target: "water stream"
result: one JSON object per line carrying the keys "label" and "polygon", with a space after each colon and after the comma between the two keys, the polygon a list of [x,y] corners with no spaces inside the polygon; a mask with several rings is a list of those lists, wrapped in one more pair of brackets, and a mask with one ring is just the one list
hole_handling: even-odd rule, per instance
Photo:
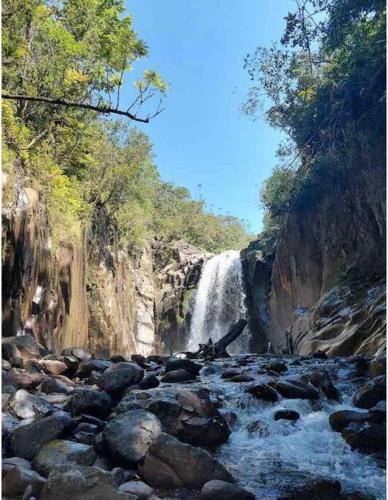
{"label": "water stream", "polygon": [[[196,350],[199,343],[205,343],[211,338],[214,342],[218,340],[228,332],[229,328],[241,318],[246,318],[247,314],[245,303],[245,294],[243,286],[242,265],[239,252],[231,250],[215,256],[207,261],[204,265],[195,298],[194,307],[190,331],[188,350]],[[249,352],[249,331],[247,326],[242,334],[228,349],[230,353]]]}

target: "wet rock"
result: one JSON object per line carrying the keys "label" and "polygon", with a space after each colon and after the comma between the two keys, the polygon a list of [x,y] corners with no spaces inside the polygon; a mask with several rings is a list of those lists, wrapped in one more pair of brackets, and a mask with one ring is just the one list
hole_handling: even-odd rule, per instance
{"label": "wet rock", "polygon": [[104,360],[91,359],[81,362],[79,365],[76,374],[77,377],[84,378],[88,377],[94,372],[101,374],[105,372],[109,367],[113,366],[111,362]]}
{"label": "wet rock", "polygon": [[296,421],[300,418],[300,416],[298,412],[293,410],[289,410],[283,409],[285,410],[279,410],[275,412],[274,416],[274,420],[278,420],[283,419],[287,420]]}
{"label": "wet rock", "polygon": [[74,357],[80,361],[85,361],[91,358],[91,354],[90,353],[87,349],[76,347],[70,347],[62,350],[61,355],[64,356],[70,356]]}
{"label": "wet rock", "polygon": [[144,375],[144,371],[134,363],[121,362],[111,365],[101,376],[97,382],[98,386],[112,396],[118,396],[128,387],[140,383]]}
{"label": "wet rock", "polygon": [[17,345],[15,345],[11,343],[2,343],[2,359],[8,361],[13,359],[14,358],[20,358],[20,352],[16,346]]}
{"label": "wet rock", "polygon": [[66,364],[67,368],[67,373],[72,376],[76,373],[79,367],[80,363],[80,362],[76,357],[72,356],[63,356],[63,362]]}
{"label": "wet rock", "polygon": [[12,395],[7,404],[7,407],[11,413],[18,417],[23,419],[34,418],[41,416],[46,416],[53,411],[53,406],[43,399],[38,396],[31,394],[22,388]]}
{"label": "wet rock", "polygon": [[293,399],[309,399],[313,400],[319,398],[319,393],[316,388],[308,384],[298,380],[283,380],[272,383],[275,388],[283,397]]}
{"label": "wet rock", "polygon": [[148,499],[154,492],[153,488],[141,481],[129,481],[121,484],[118,490],[119,492],[128,493],[136,496],[140,499]]}
{"label": "wet rock", "polygon": [[166,383],[176,383],[189,381],[193,380],[194,376],[190,373],[188,372],[184,369],[178,369],[176,370],[170,371],[164,375],[161,379],[161,382]]}
{"label": "wet rock", "polygon": [[103,391],[83,390],[79,390],[72,396],[69,402],[68,407],[72,414],[72,415],[89,414],[104,418],[108,416],[112,408],[112,401],[107,392]]}
{"label": "wet rock", "polygon": [[352,422],[342,431],[342,435],[345,440],[352,448],[365,453],[384,451],[386,446],[386,429],[385,425],[379,424],[369,424],[366,422]]}
{"label": "wet rock", "polygon": [[19,426],[19,420],[15,417],[9,413],[2,413],[2,424],[1,428],[2,436],[2,456],[9,456],[13,454],[10,448],[10,434],[12,430]]}
{"label": "wet rock", "polygon": [[269,436],[269,433],[268,428],[265,423],[260,420],[256,420],[247,425],[247,429],[248,433],[252,435],[256,434],[260,436],[261,437],[265,437]]}
{"label": "wet rock", "polygon": [[206,482],[202,488],[200,495],[200,500],[237,500],[235,499],[244,500],[254,500],[255,496],[250,492],[234,484],[225,481],[219,480],[213,480]]}
{"label": "wet rock", "polygon": [[125,359],[122,355],[114,355],[110,357],[110,361],[113,363],[123,362],[127,362],[129,360]]}
{"label": "wet rock", "polygon": [[182,443],[172,436],[164,433],[161,433],[151,446],[145,457],[142,469],[142,473],[145,479],[150,485],[169,488],[178,487],[186,487],[195,489],[199,489],[207,482],[213,479],[218,479],[226,481],[231,481],[231,477],[228,471],[206,451],[200,448],[187,444]]}
{"label": "wet rock", "polygon": [[57,360],[41,360],[40,364],[45,372],[52,375],[59,375],[63,373],[67,370],[67,366],[64,362]]}
{"label": "wet rock", "polygon": [[148,368],[150,365],[146,357],[145,357],[140,354],[134,354],[132,355],[131,356],[131,360],[144,369]]}
{"label": "wet rock", "polygon": [[244,373],[233,376],[233,377],[226,379],[230,382],[240,383],[241,382],[250,382],[254,380],[254,377]]}
{"label": "wet rock", "polygon": [[327,359],[327,357],[326,353],[320,350],[319,350],[312,354],[312,358],[317,359]]}
{"label": "wet rock", "polygon": [[381,401],[377,403],[377,405],[369,410],[370,421],[374,422],[375,423],[382,423],[386,421],[386,401]]}
{"label": "wet rock", "polygon": [[341,488],[339,481],[322,479],[313,481],[289,493],[286,497],[282,497],[278,500],[337,500],[340,498]]}
{"label": "wet rock", "polygon": [[149,448],[156,439],[160,433],[162,428],[159,419],[153,414],[144,410],[132,410],[117,416],[110,420],[105,427],[103,433],[103,439],[106,447],[110,455],[121,463],[130,465],[137,463],[143,459]]}
{"label": "wet rock", "polygon": [[363,412],[351,410],[341,410],[336,412],[335,412],[330,415],[329,420],[330,425],[334,431],[341,432],[352,422],[366,422],[369,418],[369,412]]}
{"label": "wet rock", "polygon": [[136,496],[118,492],[114,481],[110,473],[96,467],[92,467],[71,465],[57,466],[50,474],[44,487],[40,500],[132,500],[136,500]]}
{"label": "wet rock", "polygon": [[41,392],[48,394],[57,393],[67,394],[71,391],[71,387],[70,387],[66,384],[60,380],[52,377],[48,377],[42,381],[38,388]]}
{"label": "wet rock", "polygon": [[372,377],[376,377],[381,375],[385,375],[386,373],[387,368],[386,363],[386,357],[385,355],[381,355],[376,357],[370,362],[369,369],[370,373]]}
{"label": "wet rock", "polygon": [[258,385],[254,385],[247,388],[246,391],[247,392],[255,396],[256,398],[261,399],[268,401],[275,402],[279,399],[277,394],[275,390],[271,387],[269,385],[263,384],[256,384]]}
{"label": "wet rock", "polygon": [[187,359],[169,359],[166,364],[165,371],[170,372],[178,370],[184,370],[189,373],[190,373],[192,377],[197,377],[202,367],[201,365],[191,360]]}
{"label": "wet rock", "polygon": [[2,373],[2,393],[6,393],[10,394],[14,393],[18,390],[18,386],[17,382],[15,378],[12,374],[7,372],[3,370]]}
{"label": "wet rock", "polygon": [[318,389],[322,391],[325,396],[329,399],[333,399],[334,400],[339,401],[339,394],[331,379],[330,374],[325,370],[317,370],[312,372],[308,380]]}
{"label": "wet rock", "polygon": [[39,497],[46,481],[41,475],[34,471],[29,467],[22,467],[17,465],[10,468],[6,473],[2,481],[2,494],[4,497],[15,498],[22,496],[28,486],[30,486],[30,490],[31,496]]}
{"label": "wet rock", "polygon": [[139,384],[140,389],[145,390],[158,387],[160,383],[158,378],[154,375],[150,374],[145,377],[144,378]]}
{"label": "wet rock", "polygon": [[18,356],[12,356],[15,357],[19,357],[23,360],[27,360],[31,358],[40,358],[39,349],[35,339],[32,335],[17,335],[19,336],[2,337],[2,346],[4,349],[4,345],[10,344],[16,347],[18,351]]}
{"label": "wet rock", "polygon": [[224,379],[229,379],[233,377],[241,374],[241,372],[240,371],[231,369],[232,370],[227,370],[221,374],[221,378]]}
{"label": "wet rock", "polygon": [[267,370],[265,371],[270,371],[278,373],[282,373],[288,370],[287,366],[283,363],[277,362],[273,362],[271,363],[270,363],[263,365],[262,369]]}
{"label": "wet rock", "polygon": [[380,400],[384,400],[386,397],[386,378],[384,374],[373,379],[364,385],[358,390],[353,399],[353,403],[356,407],[368,409],[374,407]]}
{"label": "wet rock", "polygon": [[58,413],[15,428],[9,432],[9,446],[11,454],[29,460],[33,459],[43,445],[47,442],[61,436],[72,424],[72,420],[68,414],[62,413]]}
{"label": "wet rock", "polygon": [[65,440],[53,440],[44,444],[35,458],[33,462],[34,468],[44,475],[47,476],[53,468],[59,465],[75,464],[88,466],[93,464],[96,458],[96,454],[92,446]]}
{"label": "wet rock", "polygon": [[11,469],[12,468],[16,466],[23,469],[32,469],[31,465],[29,461],[19,457],[10,457],[8,458],[3,458],[2,461],[2,472],[5,473]]}

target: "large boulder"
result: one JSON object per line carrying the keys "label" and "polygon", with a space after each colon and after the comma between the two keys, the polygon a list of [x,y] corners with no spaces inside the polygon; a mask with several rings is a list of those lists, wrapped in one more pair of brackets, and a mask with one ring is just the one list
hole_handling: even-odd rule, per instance
{"label": "large boulder", "polygon": [[16,416],[22,419],[31,419],[39,417],[46,416],[52,412],[54,408],[51,404],[38,396],[31,394],[24,389],[20,389],[10,397],[6,406],[9,411]]}
{"label": "large boulder", "polygon": [[198,375],[202,367],[201,365],[191,360],[187,359],[169,359],[166,364],[165,369],[165,373],[182,369],[189,373],[194,377]]}
{"label": "large boulder", "polygon": [[2,480],[2,496],[10,498],[21,498],[27,487],[29,487],[31,496],[39,497],[45,484],[45,478],[29,467],[25,467],[18,465],[14,465],[7,470]]}
{"label": "large boulder", "polygon": [[200,495],[200,500],[255,500],[255,495],[240,487],[232,483],[220,480],[213,480],[206,482],[202,488]]}
{"label": "large boulder", "polygon": [[91,355],[87,349],[78,347],[70,347],[62,350],[61,355],[64,356],[70,356],[74,357],[80,361],[85,361],[91,358]]}
{"label": "large boulder", "polygon": [[319,393],[317,389],[311,385],[301,381],[297,380],[288,379],[288,380],[277,381],[273,383],[275,388],[284,398],[297,399],[309,399],[313,400],[319,398]]}
{"label": "large boulder", "polygon": [[329,422],[333,430],[337,432],[342,432],[350,423],[355,422],[366,422],[370,417],[369,412],[363,412],[352,410],[340,410],[331,414],[329,418]]}
{"label": "large boulder", "polygon": [[40,365],[43,369],[43,371],[49,374],[54,375],[59,375],[63,373],[67,370],[67,365],[63,361],[51,359],[49,360],[45,359],[41,361],[40,360]]}
{"label": "large boulder", "polygon": [[103,433],[103,440],[108,452],[112,458],[123,464],[133,465],[137,463],[143,459],[149,448],[161,432],[162,428],[160,421],[154,414],[144,410],[132,410],[117,416],[110,420],[105,427]]}
{"label": "large boulder", "polygon": [[107,392],[103,391],[83,390],[79,390],[73,394],[68,404],[69,409],[73,415],[88,414],[103,418],[108,416],[112,408],[112,401]]}
{"label": "large boulder", "polygon": [[60,437],[72,424],[72,420],[70,416],[63,412],[46,417],[24,425],[19,426],[11,430],[9,434],[9,447],[12,455],[24,458],[31,461],[44,444],[49,441]]}
{"label": "large boulder", "polygon": [[213,479],[217,479],[231,482],[232,478],[228,471],[205,450],[191,445],[182,443],[174,437],[162,432],[150,447],[145,457],[142,469],[142,473],[147,483],[159,487],[174,488],[185,487],[195,489],[199,489],[207,482]]}
{"label": "large boulder", "polygon": [[296,421],[301,417],[297,411],[284,409],[281,409],[276,411],[274,415],[274,419],[275,421],[283,419],[285,420]]}
{"label": "large boulder", "polygon": [[364,385],[358,390],[353,399],[353,403],[356,407],[368,409],[373,407],[381,400],[386,399],[386,378],[385,374],[380,376],[376,377]]}
{"label": "large boulder", "polygon": [[93,372],[102,373],[106,371],[111,365],[112,367],[112,362],[104,360],[94,359],[90,359],[81,362],[78,367],[76,374],[78,377],[83,378],[89,377]]}
{"label": "large boulder", "polygon": [[282,497],[278,500],[338,500],[341,496],[341,485],[339,481],[326,479],[321,479],[317,480],[314,480],[294,490],[289,492],[286,497]]}
{"label": "large boulder", "polygon": [[137,500],[137,496],[119,492],[117,491],[115,482],[110,473],[103,470],[97,467],[77,466],[73,464],[71,465],[65,465],[56,467],[50,474],[44,487],[40,500],[133,500]]}
{"label": "large boulder", "polygon": [[58,439],[47,442],[43,445],[33,462],[34,468],[42,474],[46,476],[50,473],[53,468],[59,465],[75,464],[80,465],[92,465],[96,458],[96,453],[92,446],[65,440],[56,440]]}
{"label": "large boulder", "polygon": [[380,452],[385,450],[386,446],[386,427],[382,424],[369,424],[365,422],[352,422],[342,431],[342,435],[345,440],[352,448],[364,453]]}
{"label": "large boulder", "polygon": [[191,373],[187,371],[184,369],[178,369],[176,370],[170,371],[164,375],[161,379],[161,382],[168,383],[175,383],[184,382],[192,380],[195,376]]}
{"label": "large boulder", "polygon": [[256,398],[261,399],[272,402],[276,402],[279,398],[276,392],[273,388],[266,384],[259,384],[248,387],[245,391],[255,396]]}
{"label": "large boulder", "polygon": [[9,372],[13,377],[19,387],[28,390],[32,390],[36,388],[46,377],[46,375],[42,373],[30,372],[25,370],[17,369],[12,368]]}
{"label": "large boulder", "polygon": [[310,374],[309,380],[317,389],[321,390],[324,395],[329,399],[333,399],[334,400],[339,401],[339,394],[331,379],[330,374],[325,370],[316,370]]}
{"label": "large boulder", "polygon": [[40,358],[39,348],[35,339],[32,335],[17,335],[19,336],[2,337],[2,345],[4,346],[10,344],[16,347],[18,351],[18,356],[25,361],[32,358]]}
{"label": "large boulder", "polygon": [[120,362],[111,365],[100,377],[97,382],[98,386],[113,396],[119,396],[129,386],[138,384],[143,379],[144,371],[137,364],[124,362]]}

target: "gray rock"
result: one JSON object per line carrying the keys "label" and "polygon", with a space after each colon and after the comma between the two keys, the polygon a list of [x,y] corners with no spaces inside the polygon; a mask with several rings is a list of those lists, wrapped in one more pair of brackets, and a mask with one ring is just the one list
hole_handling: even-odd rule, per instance
{"label": "gray rock", "polygon": [[369,412],[363,412],[352,410],[341,410],[331,414],[329,418],[329,422],[331,426],[334,431],[340,432],[347,427],[350,423],[355,422],[366,422],[369,418]]}
{"label": "gray rock", "polygon": [[59,360],[41,360],[40,364],[45,372],[51,375],[59,375],[63,373],[67,370],[67,365],[63,362]]}
{"label": "gray rock", "polygon": [[356,407],[368,409],[373,407],[381,400],[386,399],[386,375],[380,375],[367,383],[360,388],[355,395],[353,399],[353,403]]}
{"label": "gray rock", "polygon": [[206,482],[202,488],[200,495],[200,500],[254,500],[255,496],[250,492],[234,484],[225,481],[219,480],[212,480],[207,482]]}
{"label": "gray rock", "polygon": [[140,499],[148,499],[154,492],[153,488],[141,481],[130,481],[120,485],[118,489],[119,492],[128,493],[132,494],[136,496]]}
{"label": "gray rock", "polygon": [[386,447],[386,429],[385,425],[379,424],[369,424],[365,422],[352,422],[342,431],[342,435],[345,440],[352,448],[364,453],[370,453],[384,451]]}
{"label": "gray rock", "polygon": [[48,377],[42,381],[38,388],[41,392],[48,394],[56,393],[60,393],[67,394],[71,392],[72,388],[62,381],[52,377]]}
{"label": "gray rock", "polygon": [[279,410],[275,412],[274,416],[274,420],[276,421],[282,419],[294,421],[297,421],[300,417],[299,413],[297,411],[289,410],[283,409],[285,410]]}
{"label": "gray rock", "polygon": [[103,391],[84,390],[76,391],[71,398],[68,405],[70,410],[73,415],[88,414],[103,418],[108,416],[112,409],[112,401],[107,392]]}
{"label": "gray rock", "polygon": [[139,384],[140,389],[142,389],[144,390],[158,387],[160,383],[158,378],[154,375],[150,374],[152,375],[147,375]]}
{"label": "gray rock", "polygon": [[118,396],[124,391],[124,389],[132,385],[138,384],[143,379],[144,371],[137,364],[123,362],[113,364],[105,371],[97,381],[97,385],[111,395]]}
{"label": "gray rock", "polygon": [[80,361],[85,361],[91,358],[91,355],[87,349],[78,347],[70,347],[62,350],[61,355],[64,356],[72,356],[76,358]]}
{"label": "gray rock", "polygon": [[40,500],[137,500],[136,496],[118,492],[114,481],[110,473],[99,468],[73,465],[57,466],[50,474],[41,495]]}
{"label": "gray rock", "polygon": [[246,391],[247,392],[255,396],[256,398],[261,399],[268,401],[275,402],[279,399],[277,394],[275,390],[271,387],[269,385],[263,384],[256,384],[258,385],[254,385],[247,388]]}
{"label": "gray rock", "polygon": [[266,370],[267,371],[271,371],[279,373],[282,373],[288,370],[287,366],[283,363],[279,362],[273,362],[263,365],[262,369]]}
{"label": "gray rock", "polygon": [[241,374],[236,375],[226,380],[237,383],[238,382],[250,382],[254,380],[254,377],[251,376],[245,373],[241,373]]}
{"label": "gray rock", "polygon": [[166,364],[165,371],[168,372],[179,370],[183,369],[184,370],[192,375],[192,378],[198,375],[202,367],[201,365],[191,360],[187,359],[169,359]]}
{"label": "gray rock", "polygon": [[330,374],[325,370],[317,370],[310,374],[309,380],[315,387],[322,391],[325,396],[329,399],[333,399],[334,400],[339,401],[339,394],[331,379]]}
{"label": "gray rock", "polygon": [[2,370],[2,393],[10,393],[8,394],[15,393],[18,389],[18,385],[16,380],[11,374],[6,371]]}
{"label": "gray rock", "polygon": [[231,481],[232,477],[224,467],[218,462],[206,451],[197,447],[182,443],[172,436],[162,432],[150,447],[148,452],[145,457],[142,469],[143,476],[148,483],[154,486],[172,488],[186,487],[194,489],[199,489],[208,481],[214,479],[218,479],[226,481]]}
{"label": "gray rock", "polygon": [[112,362],[104,360],[93,359],[89,359],[84,361],[79,364],[76,374],[78,377],[83,378],[89,377],[93,372],[100,373],[98,374],[105,372],[111,365],[112,367]]}
{"label": "gray rock", "polygon": [[149,448],[161,432],[162,427],[158,418],[153,414],[144,410],[132,410],[117,416],[110,420],[105,427],[103,433],[103,439],[106,447],[111,456],[123,464],[134,464],[143,459]]}
{"label": "gray rock", "polygon": [[96,458],[96,454],[92,446],[87,445],[65,440],[59,440],[55,439],[44,444],[34,459],[33,464],[36,469],[43,475],[47,476],[53,468],[59,465],[75,464],[88,466],[93,464]]}
{"label": "gray rock", "polygon": [[11,454],[30,460],[38,453],[43,444],[49,441],[59,437],[68,429],[72,422],[71,418],[68,414],[62,413],[58,413],[15,428],[9,432],[9,445]]}
{"label": "gray rock", "polygon": [[184,382],[192,380],[195,376],[191,374],[193,373],[188,372],[184,369],[176,369],[178,370],[170,371],[164,375],[161,379],[162,382],[167,383],[175,383]]}
{"label": "gray rock", "polygon": [[36,418],[40,416],[46,416],[52,412],[54,408],[51,404],[38,396],[31,394],[24,389],[20,389],[12,395],[7,404],[9,411],[16,416],[23,419]]}

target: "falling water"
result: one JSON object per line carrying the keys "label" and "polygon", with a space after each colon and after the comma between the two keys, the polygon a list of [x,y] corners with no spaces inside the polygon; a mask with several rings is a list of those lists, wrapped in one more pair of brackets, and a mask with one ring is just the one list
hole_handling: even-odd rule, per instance
{"label": "falling water", "polygon": [[[207,342],[210,338],[215,342],[227,333],[231,326],[241,318],[246,318],[245,296],[242,277],[242,265],[239,251],[227,251],[208,260],[203,268],[197,292],[195,298],[194,308],[191,325],[188,349],[193,350],[198,349],[198,344]],[[249,352],[249,332],[247,326],[243,333],[236,341],[232,343],[229,349],[230,353]]]}

